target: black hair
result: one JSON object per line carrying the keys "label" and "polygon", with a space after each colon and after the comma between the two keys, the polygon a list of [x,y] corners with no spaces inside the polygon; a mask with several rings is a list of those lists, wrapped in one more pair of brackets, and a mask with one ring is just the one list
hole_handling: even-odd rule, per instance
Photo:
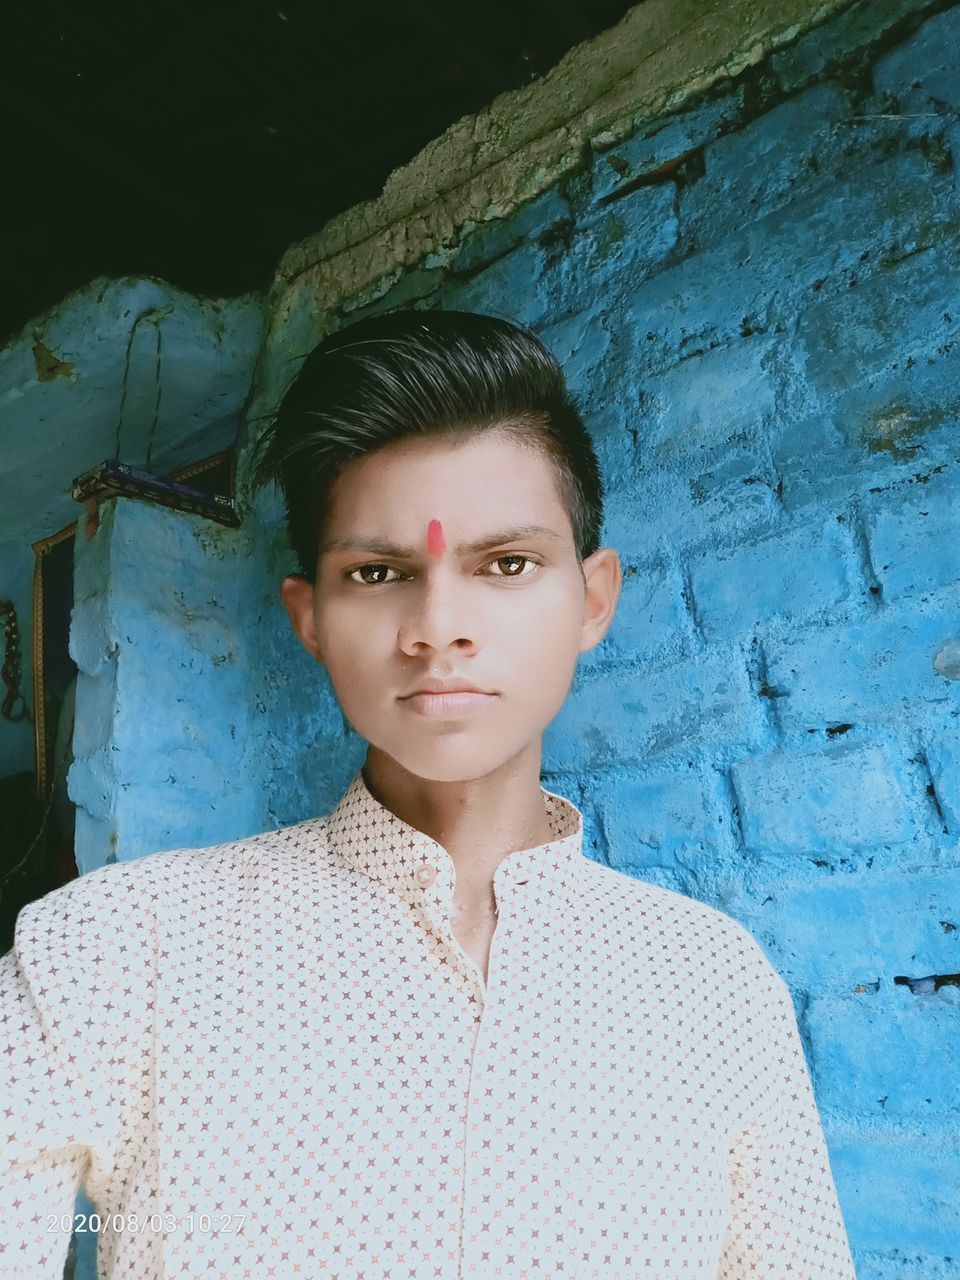
{"label": "black hair", "polygon": [[346,463],[394,442],[413,436],[457,440],[494,429],[527,446],[540,449],[553,464],[560,496],[570,516],[578,562],[598,549],[603,513],[603,485],[593,443],[565,385],[562,369],[543,341],[529,329],[497,317],[466,312],[404,309],[369,317],[326,336],[306,358],[282,400],[274,420],[256,444],[253,478],[255,488],[276,480],[284,494],[289,537],[304,576],[313,581],[331,487]]}

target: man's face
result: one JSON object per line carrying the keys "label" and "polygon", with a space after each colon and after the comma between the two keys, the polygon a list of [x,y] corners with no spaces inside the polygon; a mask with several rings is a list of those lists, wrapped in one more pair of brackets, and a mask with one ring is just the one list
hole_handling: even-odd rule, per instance
{"label": "man's face", "polygon": [[[578,655],[598,643],[612,620],[620,583],[619,562],[614,551],[603,548],[578,566],[570,521],[556,489],[552,466],[544,455],[492,431],[462,444],[407,439],[350,463],[335,482],[314,585],[295,575],[285,580],[281,594],[301,641],[326,667],[344,715],[363,738],[415,775],[435,781],[469,780],[486,775],[538,740],[559,710],[571,686]],[[469,682],[487,695],[452,703],[410,696],[429,679]],[[539,531],[510,533],[534,525]]]}

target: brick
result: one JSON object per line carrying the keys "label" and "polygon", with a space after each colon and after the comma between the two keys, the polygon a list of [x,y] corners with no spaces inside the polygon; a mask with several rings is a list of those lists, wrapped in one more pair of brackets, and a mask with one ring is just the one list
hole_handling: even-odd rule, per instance
{"label": "brick", "polygon": [[819,409],[791,421],[786,415],[771,431],[770,448],[777,473],[782,477],[782,503],[787,512],[795,512],[819,502],[836,504],[837,513],[851,499],[899,482],[923,484],[935,467],[952,465],[957,457],[958,422],[960,418],[960,347],[946,355],[908,369],[902,366],[876,377],[872,384],[837,394],[829,410]]}
{"label": "brick", "polygon": [[731,766],[731,774],[739,800],[744,841],[748,849],[766,853],[792,854],[831,851],[839,845],[855,849],[909,840],[913,832],[905,811],[905,800],[894,771],[882,751],[838,746],[813,753],[776,751],[765,756],[739,761]]}
{"label": "brick", "polygon": [[593,165],[591,199],[595,202],[638,177],[658,169],[688,152],[698,148],[734,123],[743,107],[743,92],[741,87],[734,93],[673,118],[661,128],[635,135],[615,147],[598,151]]}
{"label": "brick", "polygon": [[[114,747],[134,760],[141,754],[143,739],[143,711],[145,690],[150,689],[150,752],[157,758],[188,745],[210,756],[235,757],[236,747],[230,733],[230,724],[245,723],[249,715],[250,690],[244,686],[243,672],[225,665],[217,666],[208,655],[179,649],[176,629],[157,628],[149,647],[124,637],[117,655],[116,701],[111,738]],[[216,689],[233,714],[232,718],[214,712],[205,695],[205,691]]]}
{"label": "brick", "polygon": [[[931,1127],[953,1123],[953,1117],[960,1108],[960,1074],[944,1070],[944,1050],[954,1036],[960,1004],[951,994],[956,988],[943,987],[939,993],[913,994],[907,986],[893,984],[892,977],[885,977],[876,992],[814,998],[807,1007],[805,1021],[814,1050],[812,1068],[818,1101],[826,1110],[860,1117],[868,1123],[883,1118],[918,1121]],[[908,967],[908,977],[917,971]]]}
{"label": "brick", "polygon": [[803,527],[786,531],[782,535],[720,551],[712,551],[691,561],[690,569],[695,615],[707,638],[728,637],[751,630],[758,622],[772,618],[805,618],[852,599],[856,594],[856,576],[847,537],[833,518],[823,525]]}
{"label": "brick", "polygon": [[[115,642],[123,648],[130,662],[148,667],[152,661],[150,649],[160,644],[163,633],[169,631],[177,635],[176,655],[178,667],[200,672],[218,670],[227,681],[237,669],[240,658],[240,640],[233,620],[219,609],[210,609],[203,597],[202,584],[195,590],[196,583],[187,587],[187,593],[173,591],[167,599],[150,604],[149,575],[138,583],[114,573],[111,589],[111,626]],[[186,576],[182,580],[189,585],[191,580]]]}
{"label": "brick", "polygon": [[893,97],[903,113],[934,112],[944,116],[960,107],[960,71],[956,51],[960,44],[960,11],[954,8],[928,19],[911,38],[879,60],[874,68],[874,82],[879,93]]}
{"label": "brick", "polygon": [[683,241],[701,246],[714,243],[754,218],[766,215],[774,208],[788,201],[796,190],[806,190],[830,182],[848,167],[849,129],[842,127],[851,111],[848,96],[834,83],[819,84],[770,110],[746,127],[727,134],[707,147],[704,154],[705,174],[684,189],[680,203],[680,222]]}
{"label": "brick", "polygon": [[246,786],[223,784],[213,792],[205,786],[194,788],[179,781],[175,786],[143,782],[136,786],[136,808],[126,805],[119,807],[116,824],[119,861],[125,861],[163,850],[206,846],[256,833],[261,828],[255,795],[251,796]]}
{"label": "brick", "polygon": [[960,711],[960,679],[945,676],[935,668],[939,653],[960,638],[956,606],[949,599],[926,601],[923,607],[896,607],[863,621],[828,627],[787,640],[771,640],[767,652],[768,682],[778,691],[777,712],[784,729],[800,731],[842,724],[894,722],[901,728],[933,714],[938,718]]}
{"label": "brick", "polygon": [[[739,536],[748,536],[760,516],[766,517],[764,527],[775,525],[779,516],[778,479],[771,469],[761,427],[758,423],[691,457],[692,466],[687,480],[694,505],[694,526],[706,534],[696,539],[701,546],[725,542],[732,526]],[[671,545],[692,540],[682,535],[679,540],[671,538]]]}
{"label": "brick", "polygon": [[960,398],[960,345],[908,368],[904,365],[880,375],[871,382],[839,394],[834,402],[834,414],[862,457],[860,492],[902,479],[921,478],[935,466],[956,461]]}
{"label": "brick", "polygon": [[524,241],[540,236],[546,228],[569,221],[573,215],[570,207],[560,188],[554,187],[525,204],[508,218],[493,218],[488,222],[481,223],[465,233],[461,247],[453,264],[452,275],[454,281],[461,272],[472,272],[509,252]]}
{"label": "brick", "polygon": [[625,872],[645,878],[652,867],[683,867],[687,855],[715,843],[722,830],[722,816],[718,802],[700,773],[685,764],[669,774],[640,779],[629,775],[602,786],[593,793],[594,802],[602,815],[607,842],[609,864]]}
{"label": "brick", "polygon": [[895,266],[859,280],[856,288],[808,306],[799,317],[797,333],[806,355],[806,374],[822,396],[860,386],[878,374],[947,352],[960,336],[960,311],[954,306],[960,281],[960,266],[952,249],[938,245],[915,254]]}
{"label": "brick", "polygon": [[[642,488],[647,479],[639,475],[639,466],[636,449],[636,437],[629,405],[609,403],[606,389],[596,388],[600,377],[597,370],[590,375],[590,388],[576,396],[594,444],[604,483],[604,515],[617,499],[613,496],[616,490]],[[604,365],[616,358],[612,352],[604,358]]]}
{"label": "brick", "polygon": [[158,794],[166,794],[168,806],[178,805],[181,789],[202,796],[206,802],[216,801],[236,784],[236,740],[231,738],[232,750],[227,754],[206,752],[206,743],[199,744],[195,735],[185,733],[179,746],[163,752],[153,752],[139,758],[128,752],[118,752],[116,775],[120,787],[154,788]]}
{"label": "brick", "polygon": [[741,536],[752,536],[775,525],[781,514],[774,490],[765,483],[745,483],[751,473],[750,462],[760,465],[762,460],[748,450],[735,451],[731,464],[735,474],[711,473],[691,477],[672,467],[644,473],[643,480],[629,488],[608,489],[603,529],[605,544],[615,547],[625,557],[646,557],[663,545],[679,555],[714,544],[717,540],[732,541]]}
{"label": "brick", "polygon": [[72,749],[75,757],[84,757],[107,745],[112,737],[116,698],[116,662],[115,655],[113,659],[104,663],[93,677],[82,669],[78,672],[77,679]]}
{"label": "brick", "polygon": [[719,651],[659,670],[629,671],[582,676],[578,673],[574,687],[555,721],[548,727],[544,742],[544,768],[550,770],[599,772],[622,763],[641,761],[715,743],[749,743],[760,731],[759,719],[752,707],[745,671],[733,653]]}
{"label": "brick", "polygon": [[775,379],[765,364],[772,345],[765,341],[745,340],[691,357],[658,377],[639,383],[648,424],[643,451],[646,464],[657,467],[679,462],[692,470],[698,466],[701,451],[729,444],[738,435],[773,416],[776,403]]}
{"label": "brick", "polygon": [[94,819],[105,821],[112,816],[116,802],[118,753],[114,752],[108,744],[87,754],[75,757],[70,766],[67,775],[67,793],[72,802]]}
{"label": "brick", "polygon": [[[830,1157],[847,1232],[859,1250],[875,1249],[896,1250],[901,1257],[927,1252],[941,1256],[955,1254],[960,1233],[960,1201],[955,1190],[960,1179],[960,1150],[954,1126],[943,1125],[927,1130],[914,1126],[861,1131],[852,1139],[830,1142]],[[864,1280],[873,1280],[872,1274],[860,1272]]]}
{"label": "brick", "polygon": [[622,587],[613,624],[604,641],[597,648],[580,656],[581,669],[612,659],[647,657],[679,646],[689,633],[689,625],[682,599],[679,579],[673,570],[666,567],[648,568],[638,567],[622,562]]}
{"label": "brick", "polygon": [[939,722],[924,746],[937,799],[949,832],[956,839],[960,838],[960,721],[955,720],[951,723]]}
{"label": "brick", "polygon": [[837,514],[847,498],[865,483],[865,462],[861,452],[851,445],[832,416],[818,406],[809,413],[793,417],[786,415],[772,426],[769,437],[770,450],[775,470],[782,480],[781,495],[784,510],[792,515],[803,512],[812,505],[836,504]]}
{"label": "brick", "polygon": [[909,153],[854,167],[828,189],[800,189],[789,203],[732,231],[720,245],[698,252],[644,281],[630,296],[624,311],[625,336],[631,336],[636,372],[656,374],[689,355],[741,339],[745,320],[754,331],[770,331],[778,322],[792,327],[798,309],[811,298],[835,292],[848,296],[850,280],[865,274],[864,263],[914,251],[946,234],[954,211],[953,179],[934,170],[920,153]]}
{"label": "brick", "polygon": [[857,55],[864,46],[869,47],[904,19],[929,7],[931,0],[858,0],[829,21],[816,28],[771,58],[771,68],[783,90],[791,93],[840,66],[853,55]]}
{"label": "brick", "polygon": [[635,192],[629,199],[596,211],[583,226],[578,226],[567,250],[558,256],[547,278],[549,287],[561,298],[568,300],[582,298],[585,302],[602,292],[607,308],[615,305],[618,294],[635,287],[637,282],[667,258],[677,242],[678,224],[675,207],[676,192],[672,182]]}
{"label": "brick", "polygon": [[609,330],[602,322],[602,308],[594,301],[593,305],[564,320],[538,326],[538,334],[562,366],[568,391],[582,405],[586,420],[589,422],[590,389],[600,366],[610,345],[611,337]]}
{"label": "brick", "polygon": [[898,1248],[887,1250],[852,1250],[858,1275],[873,1280],[957,1280],[960,1275],[960,1258],[950,1255],[913,1251],[904,1251]]}
{"label": "brick", "polygon": [[478,273],[465,279],[451,277],[443,289],[442,309],[501,314],[505,299],[509,299],[508,316],[513,321],[530,326],[538,325],[551,307],[548,292],[542,285],[547,261],[544,251],[533,239],[527,239]]}
{"label": "brick", "polygon": [[899,865],[886,870],[817,874],[809,867],[805,880],[776,878],[740,886],[725,908],[763,943],[775,966],[793,988],[819,995],[866,998],[870,991],[857,993],[857,988],[880,981],[880,991],[890,990],[895,974],[917,977],[960,969],[960,868],[909,870]]}
{"label": "brick", "polygon": [[874,567],[887,601],[960,583],[960,466],[955,465],[929,476],[922,484],[906,485],[869,497],[864,513]]}

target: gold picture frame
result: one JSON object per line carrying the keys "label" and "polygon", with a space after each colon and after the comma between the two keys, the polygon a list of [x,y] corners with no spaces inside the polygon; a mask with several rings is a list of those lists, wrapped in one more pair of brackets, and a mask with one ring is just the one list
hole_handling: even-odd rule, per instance
{"label": "gold picture frame", "polygon": [[76,537],[78,522],[74,521],[55,534],[34,543],[32,666],[36,787],[38,797],[44,801],[48,800],[52,784],[51,767],[54,743],[50,738],[48,708],[51,692],[48,676],[48,631],[47,602],[49,595],[47,580],[51,554]]}

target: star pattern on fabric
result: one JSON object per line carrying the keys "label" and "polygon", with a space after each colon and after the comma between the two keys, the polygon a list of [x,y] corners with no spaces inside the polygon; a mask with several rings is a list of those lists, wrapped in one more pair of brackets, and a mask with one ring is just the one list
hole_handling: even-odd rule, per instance
{"label": "star pattern on fabric", "polygon": [[486,981],[450,928],[456,868],[445,849],[379,804],[359,773],[330,815],[207,849],[169,851],[92,872],[22,909],[13,950],[0,960],[0,1137],[0,1279],[60,1280],[70,1232],[48,1224],[70,1218],[82,1184],[102,1215],[98,1262],[102,1280],[334,1277],[338,1280],[556,1280],[674,1280],[854,1280],[853,1266],[789,991],[747,930],[714,908],[601,865],[584,855],[582,814],[571,802],[542,789],[551,840],[504,857],[493,876],[498,913]]}

